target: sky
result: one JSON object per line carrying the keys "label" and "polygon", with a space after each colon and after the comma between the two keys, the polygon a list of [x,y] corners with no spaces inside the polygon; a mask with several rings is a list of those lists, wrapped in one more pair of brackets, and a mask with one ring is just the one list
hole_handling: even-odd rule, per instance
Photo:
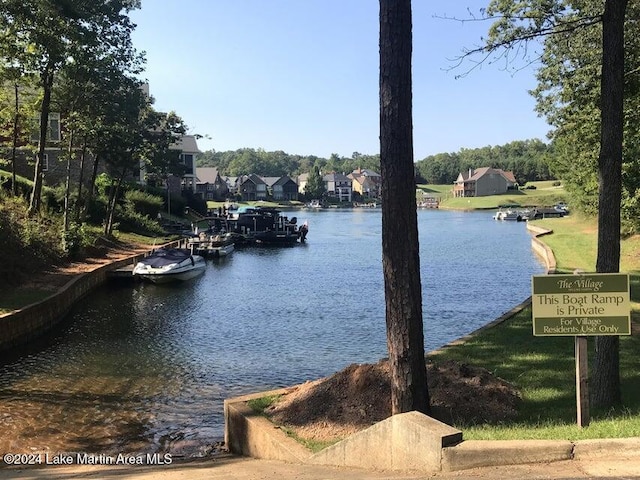
{"label": "sky", "polygon": [[[158,111],[175,111],[189,127],[189,133],[205,136],[197,142],[200,150],[224,151],[251,148],[328,158],[333,153],[349,158],[354,153],[379,154],[379,3],[375,0],[142,0],[142,8],[129,14],[137,26],[132,36],[135,49],[146,52],[145,78]],[[536,138],[545,141],[549,126],[534,111],[535,101],[528,91],[536,87],[535,70],[521,62],[506,70],[504,61],[486,62],[473,69],[480,56],[456,66],[462,51],[480,45],[490,26],[488,22],[460,22],[450,18],[469,19],[487,5],[489,0],[413,0],[413,56],[412,60],[414,160],[418,161],[430,155]]]}

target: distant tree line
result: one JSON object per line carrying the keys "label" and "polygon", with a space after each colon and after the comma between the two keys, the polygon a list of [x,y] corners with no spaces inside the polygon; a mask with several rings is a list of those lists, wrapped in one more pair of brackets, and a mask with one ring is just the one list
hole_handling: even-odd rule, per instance
{"label": "distant tree line", "polygon": [[[489,146],[473,149],[464,148],[454,153],[441,153],[427,157],[415,163],[418,183],[447,184],[453,183],[460,172],[487,166],[512,171],[520,184],[530,181],[547,180],[552,178],[548,166],[551,147],[539,140],[514,141],[502,146]],[[380,172],[380,154],[368,155],[355,152],[349,157],[343,157],[334,153],[328,158],[290,154],[280,150],[271,152],[260,149],[244,148],[233,151],[218,152],[214,150],[206,151],[199,155],[196,162],[198,167],[216,167],[223,175],[234,176],[251,173],[255,173],[265,176],[297,175],[311,172],[315,166],[322,173],[330,172],[349,173],[359,168]]]}
{"label": "distant tree line", "polygon": [[470,149],[462,148],[459,152],[451,153],[441,153],[429,156],[415,164],[420,183],[437,184],[452,184],[461,172],[482,167],[491,167],[513,172],[518,183],[522,185],[530,181],[537,181],[553,179],[548,167],[552,148],[538,139],[514,141],[501,146],[487,146],[480,148]]}
{"label": "distant tree line", "polygon": [[198,167],[215,167],[224,175],[233,176],[254,173],[264,176],[281,176],[285,175],[294,176],[312,171],[313,167],[317,167],[322,172],[343,172],[347,174],[358,168],[369,169],[379,171],[380,161],[379,155],[366,155],[354,152],[351,157],[342,157],[334,153],[328,159],[311,155],[305,156],[287,153],[281,150],[269,152],[262,149],[244,148],[233,151],[218,152],[214,150],[205,151],[197,157],[196,163]]}

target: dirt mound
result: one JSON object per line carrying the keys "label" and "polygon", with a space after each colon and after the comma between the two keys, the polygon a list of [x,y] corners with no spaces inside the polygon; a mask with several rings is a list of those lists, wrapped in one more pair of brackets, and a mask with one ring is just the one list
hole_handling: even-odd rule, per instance
{"label": "dirt mound", "polygon": [[[276,403],[264,412],[276,423],[291,429],[304,438],[316,440],[331,440],[345,437],[391,416],[390,366],[386,360],[373,364],[354,364],[331,376],[294,387]],[[493,375],[485,369],[452,361],[447,361],[440,364],[427,363],[428,380],[433,416],[446,423],[460,425],[483,423],[497,423],[516,417],[520,394],[512,385]]]}

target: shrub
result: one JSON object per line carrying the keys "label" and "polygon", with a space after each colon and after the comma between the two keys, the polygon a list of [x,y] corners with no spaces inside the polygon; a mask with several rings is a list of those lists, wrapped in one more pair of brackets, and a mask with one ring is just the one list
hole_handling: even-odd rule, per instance
{"label": "shrub", "polygon": [[123,232],[137,233],[138,234],[148,236],[159,236],[164,234],[163,229],[158,225],[157,221],[130,208],[124,207],[125,208],[119,207],[117,210],[116,219],[119,225],[118,229]]}
{"label": "shrub", "polygon": [[160,212],[163,206],[163,198],[138,190],[129,190],[125,192],[125,202],[135,211],[144,215],[146,215],[152,218],[156,218],[158,213]]}
{"label": "shrub", "polygon": [[62,234],[62,243],[63,249],[67,255],[73,258],[78,257],[82,254],[84,248],[88,243],[88,237],[81,223],[71,222],[69,225],[68,230]]}

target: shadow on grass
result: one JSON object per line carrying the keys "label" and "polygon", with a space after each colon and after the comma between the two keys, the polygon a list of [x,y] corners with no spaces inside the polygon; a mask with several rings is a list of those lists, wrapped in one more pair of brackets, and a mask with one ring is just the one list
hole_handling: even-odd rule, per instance
{"label": "shadow on grass", "polygon": [[418,188],[418,189],[426,193],[429,193],[442,194],[442,192],[435,189],[433,189],[426,187],[422,186]]}
{"label": "shadow on grass", "polygon": [[629,271],[630,279],[630,297],[631,301],[636,302],[640,302],[640,271]]}
{"label": "shadow on grass", "polygon": [[[495,375],[515,385],[521,393],[522,400],[517,421],[520,427],[537,429],[549,425],[556,427],[563,425],[571,426],[576,424],[576,403],[574,337],[533,337],[531,311],[530,307],[502,323],[484,331],[462,344],[448,347],[432,359],[436,362],[451,359],[486,368]],[[620,342],[620,368],[623,400],[624,404],[621,408],[605,412],[594,410],[591,414],[592,421],[624,419],[626,429],[640,431],[640,337],[623,336]],[[588,365],[593,365],[594,338],[590,337],[588,343],[590,360]],[[635,275],[635,293],[640,283]],[[616,426],[611,426],[612,433],[616,432]]]}

